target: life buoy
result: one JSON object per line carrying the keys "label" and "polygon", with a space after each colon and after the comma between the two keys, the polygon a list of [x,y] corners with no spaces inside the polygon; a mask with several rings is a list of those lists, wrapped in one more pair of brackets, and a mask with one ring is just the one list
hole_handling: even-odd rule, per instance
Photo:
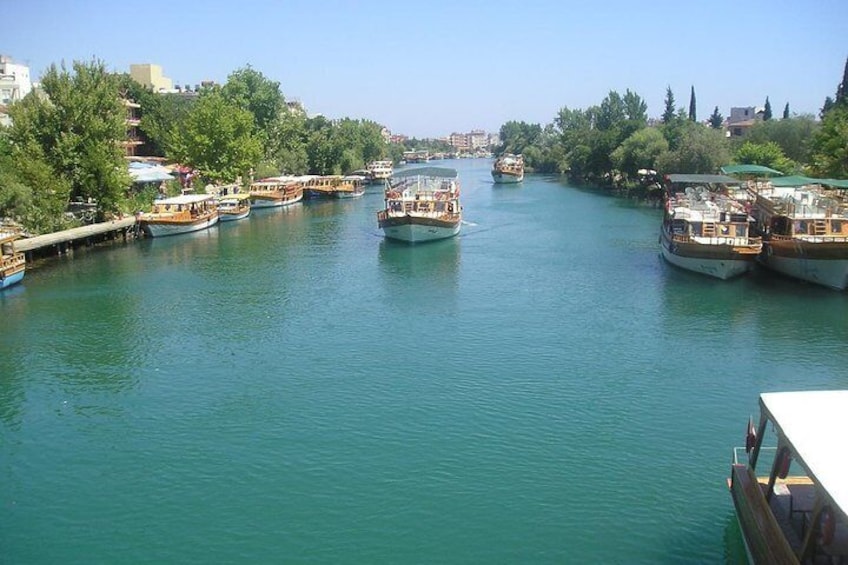
{"label": "life buoy", "polygon": [[778,455],[777,476],[782,479],[786,478],[788,474],[792,459],[790,451],[788,447],[782,447]]}
{"label": "life buoy", "polygon": [[822,545],[829,545],[833,540],[835,532],[835,517],[832,508],[829,506],[825,506],[821,512],[819,519],[819,540]]}
{"label": "life buoy", "polygon": [[756,443],[756,430],[753,423],[753,419],[749,418],[746,436],[746,443],[745,445],[746,453],[750,453],[754,447]]}

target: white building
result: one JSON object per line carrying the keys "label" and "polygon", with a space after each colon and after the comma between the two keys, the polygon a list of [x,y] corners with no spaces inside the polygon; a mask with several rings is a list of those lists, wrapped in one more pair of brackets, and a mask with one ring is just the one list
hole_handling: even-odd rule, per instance
{"label": "white building", "polygon": [[5,110],[8,105],[25,97],[32,89],[32,83],[30,77],[29,67],[25,65],[14,63],[11,58],[5,55],[0,55],[0,124],[7,126],[10,122]]}

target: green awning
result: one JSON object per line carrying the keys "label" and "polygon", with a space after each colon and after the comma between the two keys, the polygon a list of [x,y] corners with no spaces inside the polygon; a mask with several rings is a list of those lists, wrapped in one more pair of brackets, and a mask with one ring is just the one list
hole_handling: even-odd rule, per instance
{"label": "green awning", "polygon": [[398,178],[414,176],[419,176],[443,178],[457,178],[457,172],[455,169],[443,167],[416,167],[393,172],[393,178]]}
{"label": "green awning", "polygon": [[723,175],[697,174],[670,174],[665,176],[669,182],[674,183],[701,184],[737,184],[741,181],[732,177]]}
{"label": "green awning", "polygon": [[798,187],[816,184],[839,188],[848,188],[848,180],[828,179],[821,179],[797,175],[781,177],[772,178],[770,182],[777,187]]}
{"label": "green awning", "polygon": [[734,175],[773,176],[771,175],[778,176],[784,174],[779,171],[761,165],[745,164],[741,164],[737,165],[728,165],[721,167],[721,171],[725,174]]}

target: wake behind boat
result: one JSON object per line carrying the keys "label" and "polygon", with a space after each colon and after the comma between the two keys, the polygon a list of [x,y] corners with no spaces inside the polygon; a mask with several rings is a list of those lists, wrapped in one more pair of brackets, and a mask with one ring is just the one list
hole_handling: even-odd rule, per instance
{"label": "wake behind boat", "polygon": [[207,194],[188,194],[154,201],[153,210],[149,213],[141,214],[139,221],[142,230],[150,237],[159,237],[191,232],[209,228],[218,222],[219,217],[214,196]]}
{"label": "wake behind boat", "polygon": [[495,183],[518,183],[524,180],[524,160],[522,155],[505,154],[497,158],[493,166],[492,176]]}
{"label": "wake behind boat", "polygon": [[387,185],[385,196],[385,209],[378,213],[378,224],[387,238],[414,243],[442,239],[454,236],[460,232],[462,221],[462,209],[459,198],[459,187],[456,170],[438,167],[422,167],[395,173]]}
{"label": "wake behind boat", "polygon": [[[726,191],[710,191],[706,184],[720,184],[738,182],[731,178],[718,175],[669,175],[660,241],[663,258],[678,267],[724,280],[743,274],[753,269],[762,247],[762,238],[753,237],[749,218],[745,205],[738,201]],[[674,186],[688,185],[683,192],[676,192]]]}

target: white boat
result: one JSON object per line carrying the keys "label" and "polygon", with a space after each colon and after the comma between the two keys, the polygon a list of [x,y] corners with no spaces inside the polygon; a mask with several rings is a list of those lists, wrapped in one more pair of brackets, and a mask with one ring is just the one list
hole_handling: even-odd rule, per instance
{"label": "white boat", "polygon": [[232,221],[242,219],[249,216],[251,208],[250,200],[251,196],[249,193],[227,193],[229,194],[220,195],[217,199],[219,217],[220,221]]}
{"label": "white boat", "polygon": [[393,162],[389,160],[372,161],[368,166],[368,171],[373,182],[382,182],[388,180],[393,174]]}
{"label": "white boat", "polygon": [[249,191],[250,195],[250,200],[252,208],[265,208],[286,206],[302,201],[304,194],[304,183],[296,178],[290,177],[274,177],[252,183]]}
{"label": "white boat", "polygon": [[[726,191],[712,191],[706,188],[706,183],[736,182],[732,178],[715,175],[670,175],[665,200],[665,208],[660,237],[661,251],[665,260],[678,267],[724,280],[741,275],[753,269],[757,258],[762,248],[762,239],[753,235],[751,223],[745,205],[737,200]],[[686,186],[683,192],[675,192],[673,187],[688,183],[696,186]]]}
{"label": "white boat", "polygon": [[[760,394],[760,418],[757,426],[749,419],[745,448],[735,448],[728,484],[750,562],[755,564],[848,563],[848,460],[844,441],[848,423],[848,390],[831,391],[778,392]],[[767,433],[771,441],[767,448],[764,439]]]}
{"label": "white boat", "polygon": [[188,194],[154,201],[152,212],[139,215],[139,223],[144,233],[150,237],[160,237],[174,235],[206,229],[218,223],[219,217],[214,196],[207,194]]}
{"label": "white boat", "polygon": [[523,181],[524,177],[524,160],[522,155],[504,154],[495,160],[491,174],[495,183],[518,183]]}
{"label": "white boat", "polygon": [[0,290],[7,288],[22,281],[25,275],[26,264],[24,253],[16,252],[14,246],[14,241],[20,237],[19,232],[3,231],[0,234]]}
{"label": "white boat", "polygon": [[442,239],[455,236],[460,232],[462,220],[462,208],[459,198],[460,192],[455,169],[435,167],[423,167],[396,173],[388,182],[385,194],[385,208],[378,213],[378,224],[387,238],[413,243]]}
{"label": "white boat", "polygon": [[775,177],[771,182],[751,182],[749,186],[756,199],[752,213],[756,219],[764,238],[763,264],[770,269],[792,277],[839,290],[848,289],[848,200],[842,191],[826,189],[814,179],[804,179],[797,182],[803,186],[775,186],[774,183],[793,182]]}

